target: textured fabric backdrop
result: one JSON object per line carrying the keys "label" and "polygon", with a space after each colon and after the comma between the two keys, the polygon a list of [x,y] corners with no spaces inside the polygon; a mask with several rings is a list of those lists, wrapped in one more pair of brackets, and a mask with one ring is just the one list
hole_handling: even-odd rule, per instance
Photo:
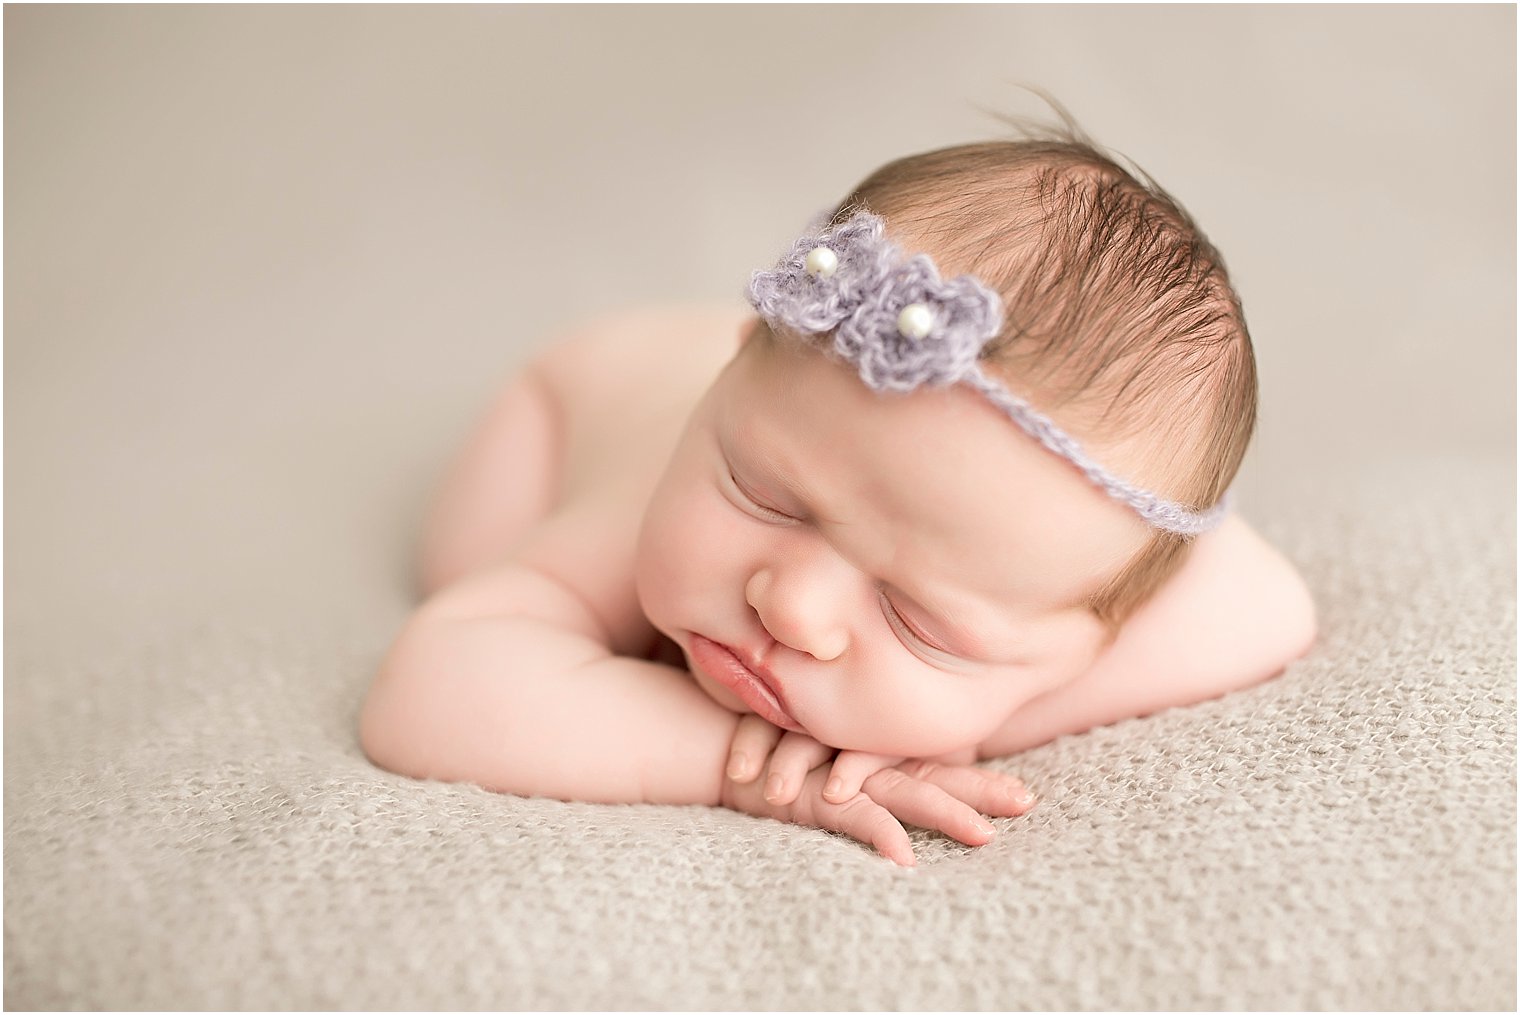
{"label": "textured fabric backdrop", "polygon": [[[5,9],[5,296],[4,1001],[7,1008],[1393,1008],[1515,1008],[1515,8],[543,8],[10,6]],[[1185,203],[1227,255],[1253,329],[1262,381],[1261,433],[1239,483],[1240,512],[1302,569],[1320,604],[1320,643],[1276,681],[1218,700],[1073,736],[997,764],[1026,778],[1044,802],[978,851],[918,831],[919,869],[903,872],[848,839],[714,809],[564,804],[404,779],[367,765],[354,729],[364,687],[414,601],[411,553],[427,493],[488,397],[538,344],[585,317],[641,302],[739,301],[742,285],[812,214],[885,159],[995,132],[974,104],[1039,115],[1013,78],[1050,88],[1100,140],[1132,157]]]}

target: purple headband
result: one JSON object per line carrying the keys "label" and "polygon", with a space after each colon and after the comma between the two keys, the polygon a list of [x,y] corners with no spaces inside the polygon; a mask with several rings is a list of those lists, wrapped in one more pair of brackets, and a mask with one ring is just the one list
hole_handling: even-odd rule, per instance
{"label": "purple headband", "polygon": [[749,301],[763,319],[773,326],[805,337],[834,331],[832,350],[837,357],[854,365],[870,389],[906,392],[926,383],[936,387],[961,382],[979,391],[1045,448],[1073,463],[1096,485],[1158,529],[1193,536],[1218,526],[1229,509],[1230,495],[1205,512],[1196,512],[1127,483],[1087,457],[1078,443],[1042,414],[979,369],[980,350],[1001,331],[1003,312],[1000,296],[970,274],[942,281],[932,260],[923,252],[906,259],[886,236],[882,218],[862,210],[837,227],[819,231],[826,218],[818,218],[772,269],[753,273],[748,290]]}

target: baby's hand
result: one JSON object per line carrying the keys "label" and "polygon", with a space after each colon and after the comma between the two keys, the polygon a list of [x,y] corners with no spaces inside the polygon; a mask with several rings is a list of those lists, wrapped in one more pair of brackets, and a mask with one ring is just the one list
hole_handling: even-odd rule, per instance
{"label": "baby's hand", "polygon": [[990,841],[995,831],[979,815],[1016,816],[1027,812],[1035,802],[1020,780],[963,764],[908,759],[851,751],[838,752],[805,735],[782,731],[755,715],[742,717],[732,744],[722,804],[750,814],[840,831],[875,847],[880,853],[907,867],[916,863],[902,822],[942,832],[973,847]]}

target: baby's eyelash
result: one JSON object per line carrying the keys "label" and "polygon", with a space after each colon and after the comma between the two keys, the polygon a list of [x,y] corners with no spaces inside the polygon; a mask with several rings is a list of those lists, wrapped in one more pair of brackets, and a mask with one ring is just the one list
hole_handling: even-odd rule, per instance
{"label": "baby's eyelash", "polygon": [[749,506],[753,511],[758,513],[768,520],[777,521],[793,521],[798,520],[791,516],[758,503],[743,487],[730,468],[729,473],[729,480],[739,495]]}
{"label": "baby's eyelash", "polygon": [[883,590],[879,595],[886,611],[891,625],[901,631],[923,648],[949,656],[955,656],[952,652],[934,644],[914,629],[891,602]]}

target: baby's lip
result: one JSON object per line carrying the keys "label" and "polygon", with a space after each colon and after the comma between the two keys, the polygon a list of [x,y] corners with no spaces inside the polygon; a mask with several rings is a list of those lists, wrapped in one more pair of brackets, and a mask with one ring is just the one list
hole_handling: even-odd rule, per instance
{"label": "baby's lip", "polygon": [[[702,653],[710,657],[703,669],[741,697],[764,718],[776,725],[795,732],[806,732],[793,715],[791,708],[773,672],[763,665],[754,665],[755,657],[738,648],[712,640],[692,631],[698,649],[704,643],[710,648]],[[743,677],[727,677],[723,671],[735,663],[746,670],[755,683],[761,684],[765,693],[758,694],[754,689],[746,689]],[[723,650],[718,657],[711,657],[710,649]],[[722,654],[732,658],[726,664],[721,661]],[[767,702],[762,699],[768,695],[773,701]]]}
{"label": "baby's lip", "polygon": [[761,662],[759,654],[751,653],[744,649],[739,647],[724,645],[723,647],[734,654],[739,660],[767,686],[790,715],[791,709],[779,681],[771,670]]}

